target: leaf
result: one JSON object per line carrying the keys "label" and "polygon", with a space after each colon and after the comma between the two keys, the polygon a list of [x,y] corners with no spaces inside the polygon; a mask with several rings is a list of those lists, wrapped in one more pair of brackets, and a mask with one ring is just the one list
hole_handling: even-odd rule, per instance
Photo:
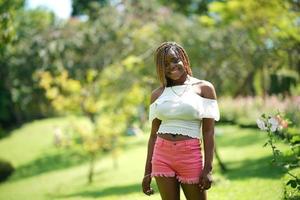
{"label": "leaf", "polygon": [[283,166],[285,167],[283,168],[289,169],[291,167],[289,166],[291,165],[287,164]]}
{"label": "leaf", "polygon": [[277,150],[274,150],[275,155],[280,155],[281,154],[280,150],[276,149]]}
{"label": "leaf", "polygon": [[268,142],[267,142],[262,146],[265,147],[268,145]]}
{"label": "leaf", "polygon": [[291,142],[293,144],[300,143],[300,136],[296,135],[292,137]]}
{"label": "leaf", "polygon": [[296,188],[297,187],[297,183],[296,180],[289,180],[286,185],[290,185],[292,188]]}

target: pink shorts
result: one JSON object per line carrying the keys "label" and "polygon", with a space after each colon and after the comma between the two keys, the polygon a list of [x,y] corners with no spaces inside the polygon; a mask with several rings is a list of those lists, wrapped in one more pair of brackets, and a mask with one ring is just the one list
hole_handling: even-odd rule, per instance
{"label": "pink shorts", "polygon": [[155,143],[152,159],[152,170],[151,177],[176,177],[179,182],[189,184],[195,184],[199,183],[199,178],[203,168],[203,164],[201,150],[199,139],[191,139],[179,141],[172,141],[164,139],[158,136]]}

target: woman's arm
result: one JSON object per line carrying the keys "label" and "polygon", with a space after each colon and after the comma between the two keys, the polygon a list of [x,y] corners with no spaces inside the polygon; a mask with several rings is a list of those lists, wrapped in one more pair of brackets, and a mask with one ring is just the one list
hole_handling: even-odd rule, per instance
{"label": "woman's arm", "polygon": [[[215,122],[213,118],[203,118],[202,121],[202,132],[203,136],[204,154],[204,167],[201,178],[200,183],[200,188],[206,190],[204,189],[209,189],[211,186],[212,180],[211,175],[212,167],[214,152],[214,147],[215,143],[214,138],[214,128]],[[216,99],[216,95],[214,87],[211,83],[207,82],[205,84],[201,86],[201,92],[203,96],[204,97],[210,99]]]}
{"label": "woman's arm", "polygon": [[214,119],[204,118],[202,124],[203,139],[204,149],[204,157],[205,159],[203,172],[205,173],[209,173],[212,171],[212,167],[214,151]]}
{"label": "woman's arm", "polygon": [[[152,166],[151,161],[153,153],[155,141],[156,141],[157,134],[156,134],[158,130],[161,123],[161,120],[154,118],[152,122],[150,137],[149,136],[148,145],[147,156],[146,160],[144,176],[142,184],[143,192],[148,195],[154,194],[153,193],[153,191],[151,187],[150,186],[151,182],[151,178]],[[151,103],[152,103],[160,96],[163,91],[163,88],[158,88],[152,92],[151,99]]]}
{"label": "woman's arm", "polygon": [[151,134],[150,135],[148,142],[148,147],[146,163],[145,167],[145,171],[144,176],[150,175],[152,171],[151,168],[152,168],[151,161],[153,153],[154,146],[156,139],[157,135],[156,132],[158,131],[161,121],[159,119],[155,118],[152,122]]}

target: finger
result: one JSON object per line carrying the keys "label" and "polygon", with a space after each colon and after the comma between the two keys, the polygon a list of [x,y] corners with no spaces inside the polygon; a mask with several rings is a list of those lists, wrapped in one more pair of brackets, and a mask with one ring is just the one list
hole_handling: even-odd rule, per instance
{"label": "finger", "polygon": [[202,183],[198,185],[200,186],[199,187],[202,192],[204,189],[204,185]]}
{"label": "finger", "polygon": [[146,181],[143,180],[142,185],[142,187],[143,193],[147,194],[147,191],[151,189],[150,184],[150,182]]}
{"label": "finger", "polygon": [[150,189],[146,191],[146,194],[149,196],[155,193],[154,192],[154,191],[151,187]]}
{"label": "finger", "polygon": [[207,190],[210,188],[211,188],[211,184],[209,183],[208,183],[204,185],[204,189]]}
{"label": "finger", "polygon": [[203,178],[202,177],[199,181],[199,186],[200,188],[204,188],[205,183],[204,182]]}
{"label": "finger", "polygon": [[200,191],[203,192],[205,189],[202,187],[200,187]]}
{"label": "finger", "polygon": [[210,184],[206,184],[204,187],[205,190],[207,190],[212,186]]}
{"label": "finger", "polygon": [[149,187],[145,186],[143,188],[143,192],[144,194],[148,194],[148,192],[151,188],[148,186]]}
{"label": "finger", "polygon": [[202,191],[205,190],[209,189],[211,185],[209,180],[205,179],[203,179],[202,182],[199,183],[199,186]]}

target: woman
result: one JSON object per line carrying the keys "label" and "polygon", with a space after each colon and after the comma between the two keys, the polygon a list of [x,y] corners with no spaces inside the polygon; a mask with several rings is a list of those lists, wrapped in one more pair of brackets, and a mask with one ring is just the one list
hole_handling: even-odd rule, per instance
{"label": "woman", "polygon": [[[188,57],[185,51],[181,46],[174,42],[164,42],[157,48],[155,57],[157,73],[161,86],[152,92],[149,119],[152,122],[151,133],[148,144],[148,151],[143,181],[142,185],[143,191],[146,195],[151,195],[154,191],[150,188],[151,178],[154,176],[161,196],[163,200],[175,200],[180,199],[180,185],[187,199],[188,200],[207,200],[206,191],[211,187],[212,179],[211,175],[214,147],[214,120],[219,121],[219,112],[214,87],[210,82],[193,78]],[[201,147],[202,139],[204,150],[204,163],[202,158]],[[202,128],[202,136],[200,133],[200,128]]]}

